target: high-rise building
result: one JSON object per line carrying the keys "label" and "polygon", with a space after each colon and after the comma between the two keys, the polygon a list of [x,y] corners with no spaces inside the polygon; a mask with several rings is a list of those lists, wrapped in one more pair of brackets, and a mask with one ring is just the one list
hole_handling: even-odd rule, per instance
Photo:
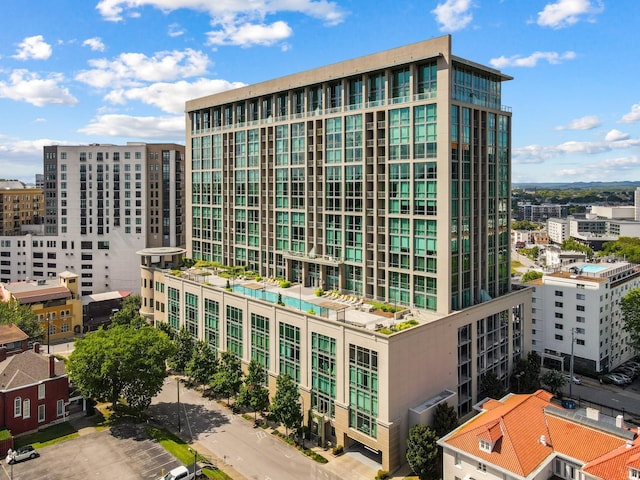
{"label": "high-rise building", "polygon": [[143,314],[154,320],[185,327],[218,350],[232,350],[246,363],[258,359],[269,372],[271,394],[278,374],[290,373],[299,386],[315,441],[349,446],[359,443],[376,453],[383,469],[393,470],[403,463],[408,428],[417,422],[427,423],[437,403],[449,401],[463,417],[482,396],[481,376],[493,371],[506,387],[511,366],[523,355],[531,306],[529,289],[514,291],[510,284],[510,221],[511,111],[502,105],[501,83],[511,78],[496,70],[452,55],[450,36],[446,36],[193,100],[187,102],[187,214],[186,256],[228,266],[244,266],[264,277],[278,277],[309,286],[402,308],[418,325],[391,334],[364,320],[354,304],[344,312],[325,314],[300,302],[299,309],[281,306],[246,288],[247,295],[218,287],[212,277],[167,269],[176,259],[164,259],[162,251],[142,251]]}
{"label": "high-rise building", "polygon": [[9,264],[0,278],[3,282],[55,277],[64,270],[76,273],[80,278],[79,295],[84,296],[117,289],[138,292],[140,288],[136,251],[149,247],[172,247],[184,245],[184,146],[175,144],[151,144],[130,142],[125,145],[97,144],[44,146],[44,231],[19,237],[3,239],[0,245],[0,254]]}

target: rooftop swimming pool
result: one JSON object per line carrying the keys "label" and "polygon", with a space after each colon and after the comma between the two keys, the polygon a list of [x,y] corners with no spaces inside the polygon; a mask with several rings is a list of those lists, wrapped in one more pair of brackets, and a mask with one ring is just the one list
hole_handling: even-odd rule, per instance
{"label": "rooftop swimming pool", "polygon": [[[282,295],[282,302],[287,306],[307,312],[311,310],[315,311],[319,315],[325,317],[329,315],[329,309],[317,305],[298,298]],[[278,301],[278,293],[269,291],[262,289],[253,289],[247,288],[241,285],[232,285],[232,290],[250,297],[267,301],[274,303]]]}
{"label": "rooftop swimming pool", "polygon": [[592,273],[597,273],[607,268],[606,266],[596,265],[585,265],[581,267],[581,271],[583,272]]}

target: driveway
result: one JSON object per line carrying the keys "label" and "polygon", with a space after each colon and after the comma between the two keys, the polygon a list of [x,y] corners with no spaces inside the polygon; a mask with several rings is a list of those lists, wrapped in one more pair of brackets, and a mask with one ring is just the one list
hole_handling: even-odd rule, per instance
{"label": "driveway", "polygon": [[121,425],[107,430],[90,432],[77,438],[39,449],[40,457],[13,465],[13,469],[3,460],[1,464],[0,479],[29,480],[84,480],[90,478],[115,478],[122,480],[158,479],[163,470],[167,471],[181,464],[173,456],[166,452],[162,446],[148,437],[141,425]]}
{"label": "driveway", "polygon": [[[214,456],[210,461],[229,473],[228,467],[232,467],[242,478],[254,480],[288,480],[311,479],[334,480],[369,480],[375,477],[377,470],[374,466],[363,461],[356,455],[346,455],[336,458],[329,455],[329,464],[319,464],[261,428],[253,428],[252,423],[234,414],[214,401],[202,397],[200,393],[180,385],[181,436],[188,441],[192,441],[195,448],[202,448]],[[149,412],[159,422],[175,431],[177,427],[177,413],[178,409],[176,385],[172,382],[166,384],[160,394],[153,399]]]}

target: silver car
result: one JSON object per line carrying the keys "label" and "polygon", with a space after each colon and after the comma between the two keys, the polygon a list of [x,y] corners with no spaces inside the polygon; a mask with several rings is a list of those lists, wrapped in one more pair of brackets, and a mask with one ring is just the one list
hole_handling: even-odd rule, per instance
{"label": "silver car", "polygon": [[39,454],[32,445],[27,445],[14,450],[9,450],[7,454],[6,460],[9,465],[22,461],[39,457]]}

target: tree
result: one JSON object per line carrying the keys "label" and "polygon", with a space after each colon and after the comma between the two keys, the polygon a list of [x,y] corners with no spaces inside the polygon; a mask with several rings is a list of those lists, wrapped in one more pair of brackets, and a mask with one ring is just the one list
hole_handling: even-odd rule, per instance
{"label": "tree", "polygon": [[175,341],[177,334],[176,330],[168,323],[164,322],[157,322],[156,324],[156,328],[167,335],[170,340]]}
{"label": "tree", "polygon": [[29,341],[34,342],[42,342],[45,337],[45,331],[36,318],[34,313],[29,306],[20,304],[17,300],[10,300],[7,302],[0,301],[0,324],[14,324],[24,332],[29,337]]}
{"label": "tree", "polygon": [[276,392],[271,405],[270,411],[285,427],[287,437],[288,435],[288,430],[298,426],[302,423],[303,417],[301,410],[301,405],[299,401],[299,392],[297,386],[291,377],[287,374],[282,374],[277,377],[276,386]]}
{"label": "tree", "polygon": [[418,476],[420,480],[430,480],[438,478],[438,474],[440,470],[439,453],[437,442],[438,438],[434,430],[424,425],[419,424],[412,427],[409,432],[409,437],[407,443],[406,459],[413,472]]}
{"label": "tree", "polygon": [[165,334],[149,326],[135,328],[131,326],[118,325],[106,330],[102,328],[82,339],[76,341],[75,348],[68,361],[67,370],[70,378],[84,397],[111,402],[113,409],[117,408],[118,401],[122,397],[133,410],[142,411],[148,407],[153,397],[161,390],[166,373],[165,362],[174,352],[175,347]]}
{"label": "tree", "polygon": [[548,388],[549,391],[555,396],[561,388],[566,384],[566,380],[564,374],[557,370],[549,370],[542,375],[541,379],[541,383]]}
{"label": "tree", "polygon": [[187,364],[186,371],[189,376],[198,383],[202,385],[208,385],[216,373],[218,366],[217,353],[209,344],[203,341],[198,341],[194,347],[192,356]]}
{"label": "tree", "polygon": [[257,420],[257,411],[263,411],[269,406],[269,396],[268,389],[264,387],[266,380],[266,374],[261,364],[255,360],[251,360],[245,380],[244,384],[241,388],[238,398],[238,403],[252,409],[254,413],[254,420]]}
{"label": "tree", "polygon": [[532,393],[540,388],[540,373],[541,357],[535,352],[530,352],[527,357],[527,359],[520,359],[516,364],[513,371],[510,382],[512,391],[516,393]]}
{"label": "tree", "polygon": [[522,275],[521,280],[521,282],[526,283],[543,277],[543,273],[538,271],[532,270]]}
{"label": "tree", "polygon": [[632,348],[636,350],[640,349],[640,289],[637,288],[630,291],[626,296],[622,298],[620,306],[622,314],[623,324],[623,329],[629,334],[629,338],[628,342]]}
{"label": "tree", "polygon": [[448,404],[446,401],[437,405],[434,412],[434,418],[433,429],[437,437],[441,438],[453,430],[458,426],[458,419],[456,409]]}
{"label": "tree", "polygon": [[111,326],[120,325],[130,325],[138,328],[148,324],[146,320],[140,313],[141,303],[141,295],[132,295],[125,298],[119,311],[114,313],[111,318]]}
{"label": "tree", "polygon": [[561,250],[566,251],[576,251],[581,252],[586,254],[588,258],[593,258],[593,249],[587,245],[583,244],[579,242],[573,238],[565,239],[561,245]]}
{"label": "tree", "polygon": [[500,399],[508,392],[504,386],[502,381],[498,377],[495,372],[488,372],[482,376],[481,381],[481,389],[487,397],[494,399]]}
{"label": "tree", "polygon": [[513,221],[512,224],[512,230],[525,230],[529,231],[538,230],[540,227],[536,224],[532,222],[525,220],[521,220],[523,221]]}
{"label": "tree", "polygon": [[228,351],[221,353],[218,369],[213,378],[211,385],[216,394],[227,398],[227,405],[230,405],[230,397],[237,395],[242,384],[242,369],[240,360],[236,355]]}
{"label": "tree", "polygon": [[194,340],[189,331],[186,327],[182,327],[178,332],[174,339],[176,346],[176,352],[169,362],[170,366],[175,370],[179,372],[185,372],[188,363],[192,358],[194,346]]}

